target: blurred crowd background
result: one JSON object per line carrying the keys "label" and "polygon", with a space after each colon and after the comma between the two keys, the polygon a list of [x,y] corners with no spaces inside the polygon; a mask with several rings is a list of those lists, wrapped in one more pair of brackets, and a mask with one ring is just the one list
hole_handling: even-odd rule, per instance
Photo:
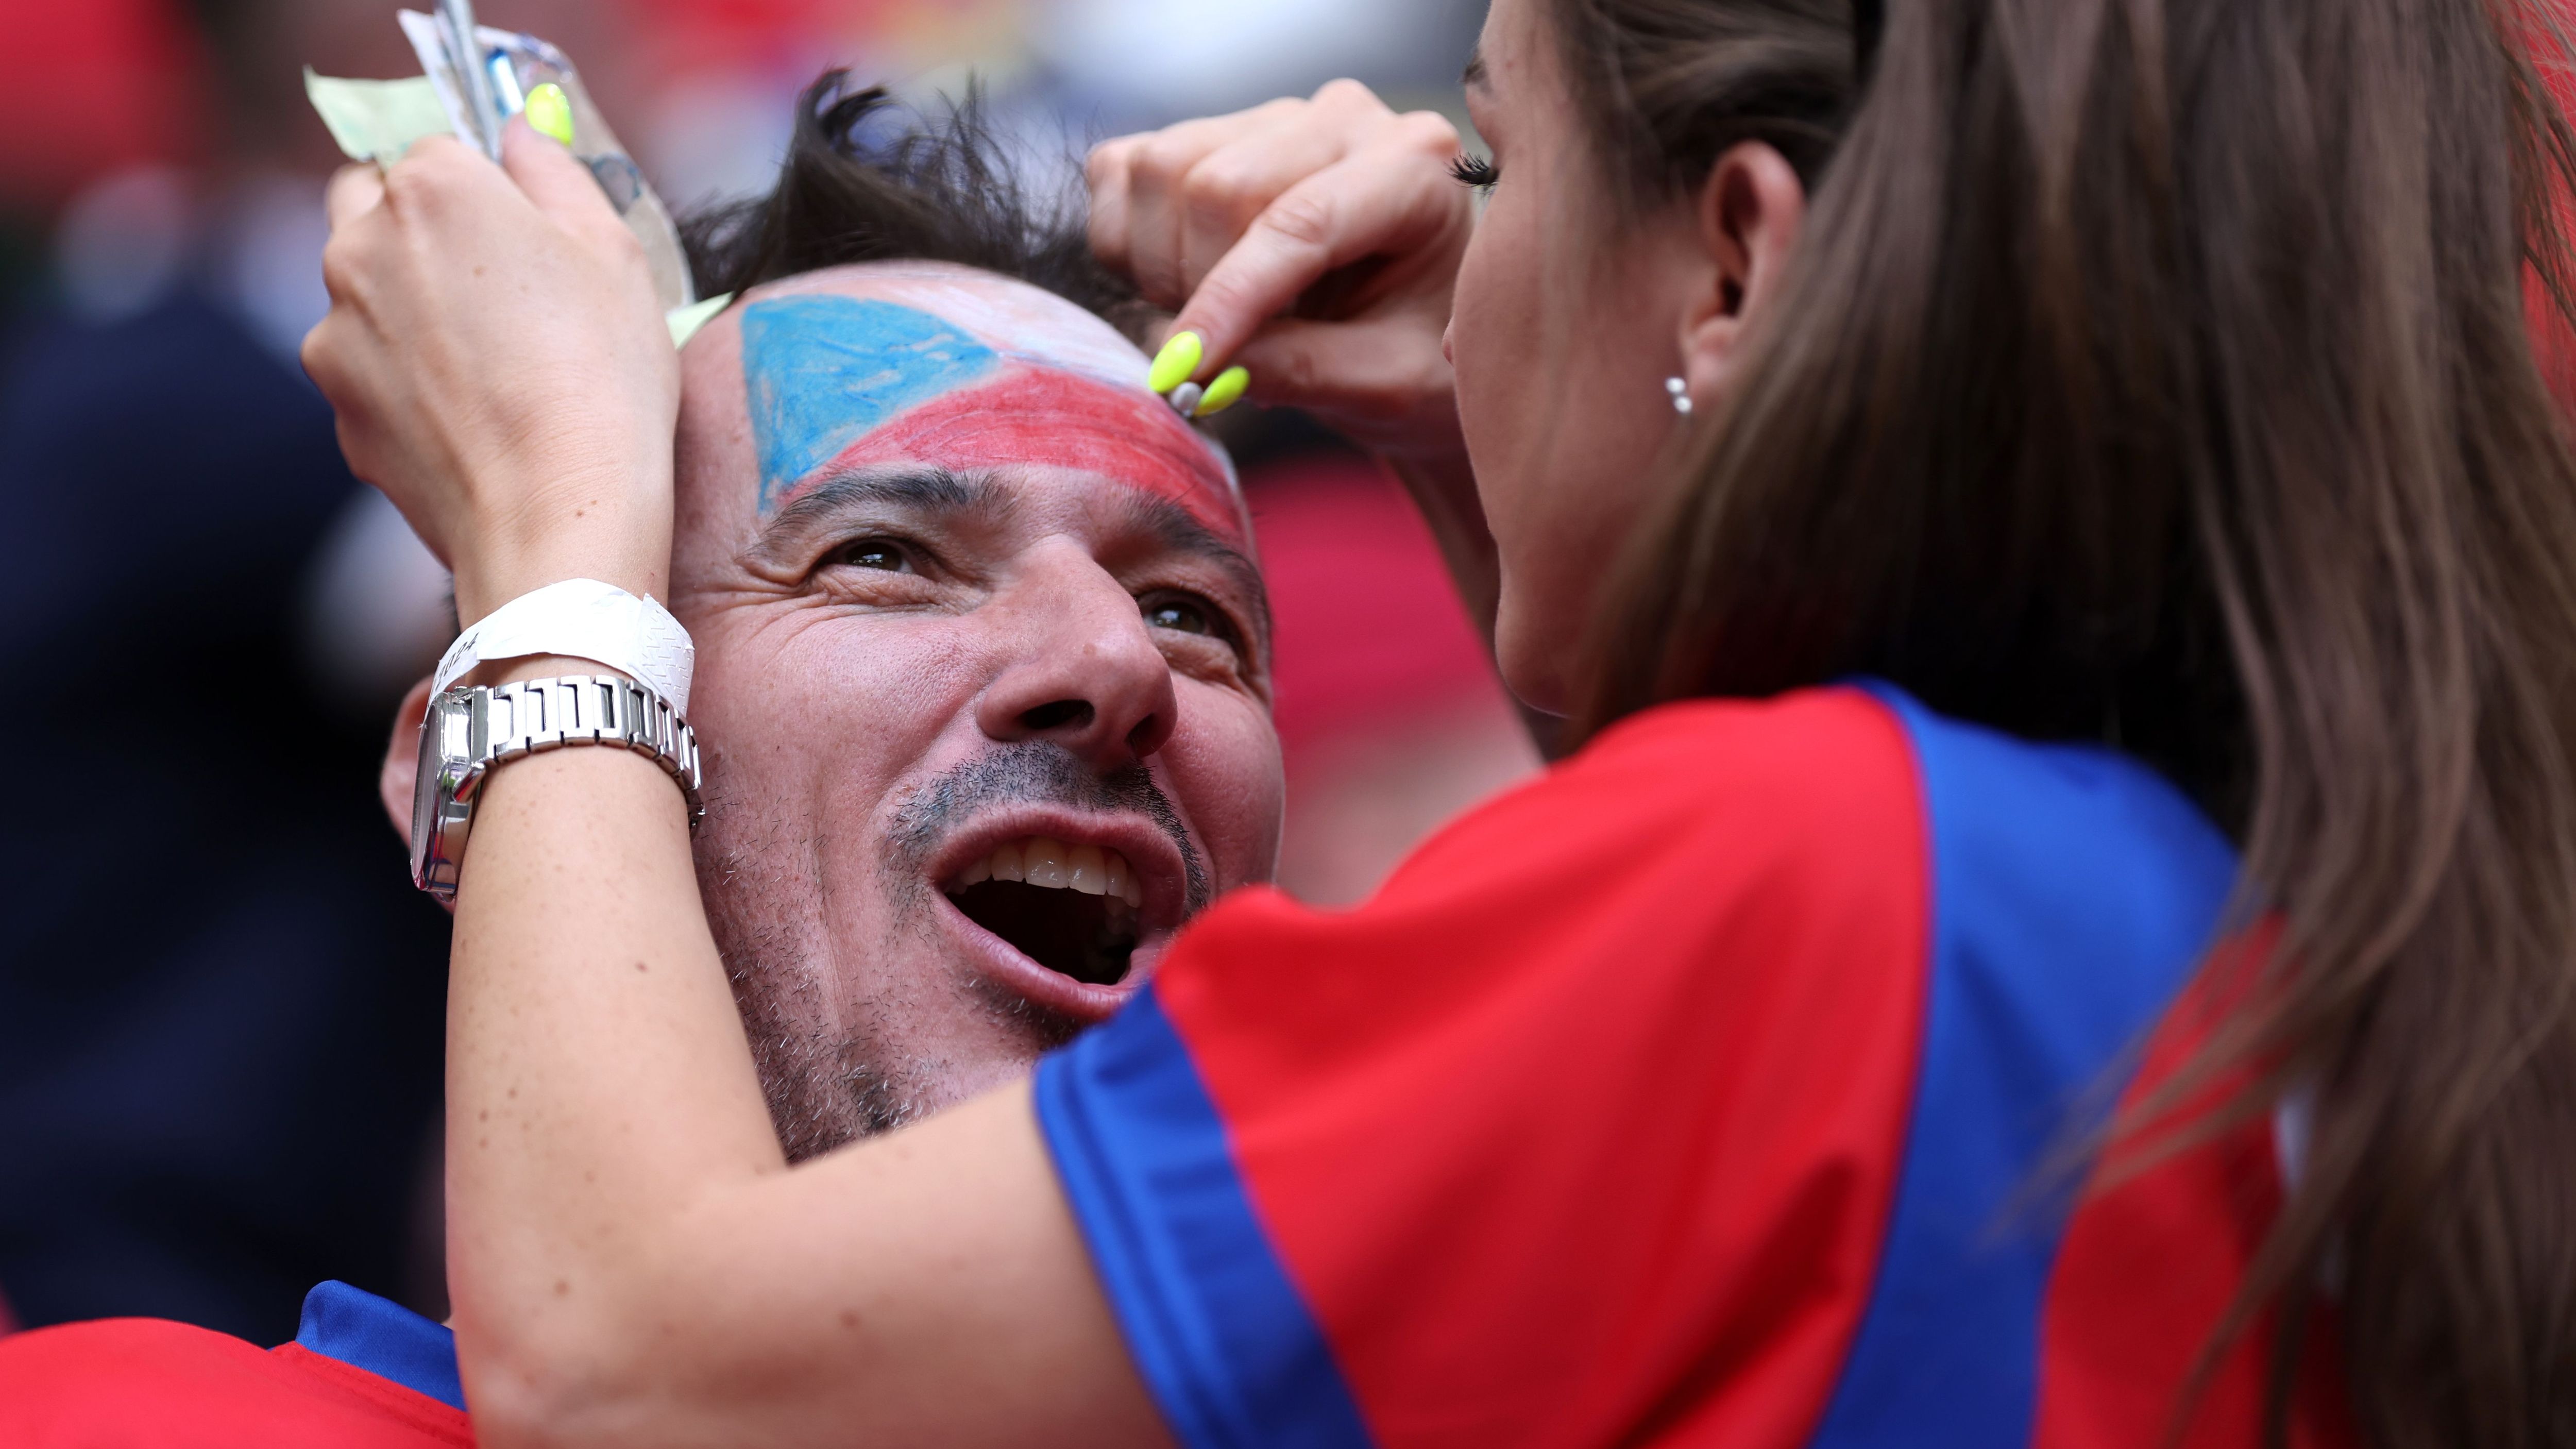
{"label": "blurred crowd background", "polygon": [[[446,918],[412,889],[373,784],[396,702],[448,641],[447,580],[382,501],[349,477],[295,349],[323,309],[321,187],[339,158],[302,97],[301,67],[354,78],[417,74],[388,0],[0,0],[0,680],[0,752],[16,776],[0,839],[0,1329],[119,1314],[173,1317],[271,1343],[291,1338],[305,1288],[336,1277],[441,1315],[437,1142]],[[1400,106],[1460,111],[1456,76],[1483,9],[1473,0],[483,0],[481,19],[558,43],[675,211],[767,189],[801,87],[835,64],[926,104],[976,78],[1034,168],[1065,168],[1091,140],[1359,77]],[[1416,521],[1384,475],[1296,416],[1244,408],[1229,416],[1279,615],[1277,712],[1291,779],[1282,885],[1319,904],[1354,902],[1430,827],[1538,764]]]}

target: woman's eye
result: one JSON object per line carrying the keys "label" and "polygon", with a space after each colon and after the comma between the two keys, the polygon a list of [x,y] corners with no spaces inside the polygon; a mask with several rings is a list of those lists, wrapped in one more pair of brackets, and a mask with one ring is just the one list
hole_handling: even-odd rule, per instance
{"label": "woman's eye", "polygon": [[1465,185],[1481,190],[1490,190],[1498,183],[1501,173],[1499,168],[1490,158],[1469,153],[1462,153],[1451,162],[1450,171],[1454,179]]}
{"label": "woman's eye", "polygon": [[1201,635],[1215,635],[1220,632],[1206,609],[1187,601],[1167,601],[1148,602],[1143,609],[1145,620],[1150,627]]}
{"label": "woman's eye", "polygon": [[884,540],[870,539],[843,545],[833,556],[830,562],[859,568],[898,572],[909,570],[909,561],[901,546]]}

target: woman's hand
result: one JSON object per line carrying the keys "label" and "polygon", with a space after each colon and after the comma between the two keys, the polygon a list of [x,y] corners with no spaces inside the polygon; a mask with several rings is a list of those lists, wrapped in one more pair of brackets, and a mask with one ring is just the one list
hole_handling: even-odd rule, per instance
{"label": "woman's hand", "polygon": [[1092,245],[1105,262],[1133,276],[1148,301],[1178,313],[1171,330],[1198,332],[1206,352],[1195,376],[1204,383],[1233,362],[1249,367],[1253,401],[1302,407],[1369,447],[1401,459],[1454,459],[1463,456],[1443,339],[1455,275],[1475,218],[1471,198],[1449,173],[1461,143],[1451,123],[1433,112],[1398,115],[1357,82],[1335,81],[1308,100],[1285,99],[1230,116],[1200,120],[1104,143],[1089,158]]}
{"label": "woman's hand", "polygon": [[303,343],[303,364],[337,411],[341,445],[356,475],[385,492],[455,574],[458,611],[470,622],[524,592],[569,577],[595,577],[639,593],[667,594],[678,367],[639,243],[616,215],[587,170],[562,147],[514,121],[505,132],[505,170],[448,138],[425,139],[381,175],[370,165],[343,169],[328,192],[332,232],[323,267],[334,307]]}

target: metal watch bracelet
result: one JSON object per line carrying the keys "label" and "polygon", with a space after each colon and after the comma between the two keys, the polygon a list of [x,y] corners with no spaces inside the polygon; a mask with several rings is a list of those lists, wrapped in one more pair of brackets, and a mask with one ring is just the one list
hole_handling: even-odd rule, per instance
{"label": "metal watch bracelet", "polygon": [[693,730],[656,692],[624,676],[586,674],[452,689],[433,697],[421,727],[412,827],[412,863],[415,885],[446,901],[453,899],[482,784],[493,769],[523,756],[575,745],[616,745],[653,758],[673,779],[686,799],[692,831],[705,814],[700,795],[700,759]]}

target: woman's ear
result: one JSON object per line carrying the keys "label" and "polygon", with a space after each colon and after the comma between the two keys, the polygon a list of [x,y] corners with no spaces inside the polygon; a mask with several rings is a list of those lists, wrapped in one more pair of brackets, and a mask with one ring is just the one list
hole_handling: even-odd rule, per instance
{"label": "woman's ear", "polygon": [[1777,150],[1762,142],[1745,142],[1723,153],[1693,202],[1699,239],[1712,266],[1712,285],[1693,297],[1682,318],[1680,348],[1690,395],[1704,401],[1729,394],[1735,386],[1743,341],[1755,320],[1767,315],[1802,228],[1808,198],[1797,172]]}

